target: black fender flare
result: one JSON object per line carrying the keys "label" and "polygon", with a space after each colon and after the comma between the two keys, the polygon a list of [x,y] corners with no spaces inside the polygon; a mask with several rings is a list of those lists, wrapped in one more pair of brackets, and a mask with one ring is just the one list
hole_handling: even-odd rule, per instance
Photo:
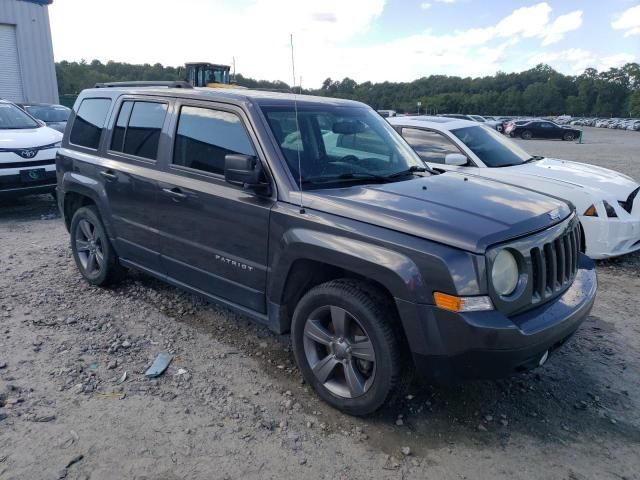
{"label": "black fender flare", "polygon": [[71,193],[75,193],[91,199],[96,206],[100,214],[102,222],[113,245],[116,236],[112,225],[110,221],[110,210],[104,187],[100,182],[94,179],[76,172],[65,172],[61,181],[63,196],[61,203],[63,209],[62,214],[66,208],[67,196]]}
{"label": "black fender flare", "polygon": [[310,260],[351,271],[366,278],[371,278],[385,287],[393,297],[411,302],[419,302],[424,290],[424,282],[419,269],[411,259],[401,253],[379,246],[342,236],[303,228],[295,228],[286,232],[280,241],[278,250],[273,257],[271,276],[267,292],[269,300],[279,305],[283,297],[289,273],[294,263],[299,260]]}

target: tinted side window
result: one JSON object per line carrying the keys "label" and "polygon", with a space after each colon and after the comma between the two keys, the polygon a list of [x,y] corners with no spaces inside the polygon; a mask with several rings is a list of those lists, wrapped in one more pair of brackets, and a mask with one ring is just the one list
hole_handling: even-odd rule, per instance
{"label": "tinted side window", "polygon": [[439,133],[424,130],[409,128],[402,128],[402,135],[405,139],[422,159],[427,162],[444,164],[446,155],[450,153],[461,153],[459,149],[448,139]]}
{"label": "tinted side window", "polygon": [[150,159],[156,160],[161,130],[166,116],[167,105],[163,103],[136,101],[125,101],[122,106],[118,116],[113,135],[111,147],[112,150]]}
{"label": "tinted side window", "polygon": [[173,164],[213,173],[224,174],[225,154],[235,154],[255,155],[250,139],[240,118],[232,113],[197,107],[185,106],[181,109],[178,125],[173,157]]}
{"label": "tinted side window", "polygon": [[83,100],[76,114],[75,120],[72,127],[69,140],[73,144],[94,149],[98,149],[101,134],[104,127],[111,101],[111,99],[87,99]]}

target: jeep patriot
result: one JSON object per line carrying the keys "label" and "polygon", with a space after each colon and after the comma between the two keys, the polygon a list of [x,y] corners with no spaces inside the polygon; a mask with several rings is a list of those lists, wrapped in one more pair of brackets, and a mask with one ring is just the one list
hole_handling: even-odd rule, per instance
{"label": "jeep patriot", "polygon": [[177,81],[155,86],[132,84],[105,84],[82,92],[76,102],[56,161],[58,204],[70,234],[73,257],[82,276],[93,285],[106,285],[119,277],[124,267],[141,271],[245,315],[279,333],[290,332],[294,356],[305,379],[328,404],[353,415],[369,414],[393,398],[414,369],[433,383],[505,376],[543,364],[551,352],[574,333],[593,305],[597,284],[594,263],[583,255],[584,238],[571,204],[521,188],[454,172],[438,174],[429,168],[390,125],[367,105],[352,101],[250,90],[195,88]]}

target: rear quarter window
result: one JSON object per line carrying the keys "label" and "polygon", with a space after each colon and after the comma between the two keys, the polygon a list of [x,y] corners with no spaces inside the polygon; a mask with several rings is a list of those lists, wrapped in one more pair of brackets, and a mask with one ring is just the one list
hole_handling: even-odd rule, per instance
{"label": "rear quarter window", "polygon": [[97,150],[99,145],[101,135],[105,125],[107,116],[111,103],[111,99],[101,98],[89,98],[83,100],[76,114],[70,134],[69,140],[72,144]]}

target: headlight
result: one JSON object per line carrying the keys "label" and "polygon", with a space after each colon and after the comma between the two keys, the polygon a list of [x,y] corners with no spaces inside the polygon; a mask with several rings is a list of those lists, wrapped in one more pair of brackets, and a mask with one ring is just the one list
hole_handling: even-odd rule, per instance
{"label": "headlight", "polygon": [[491,278],[494,289],[499,295],[504,296],[510,295],[516,288],[518,283],[519,273],[517,263],[513,255],[508,250],[501,250],[494,259],[491,274]]}

